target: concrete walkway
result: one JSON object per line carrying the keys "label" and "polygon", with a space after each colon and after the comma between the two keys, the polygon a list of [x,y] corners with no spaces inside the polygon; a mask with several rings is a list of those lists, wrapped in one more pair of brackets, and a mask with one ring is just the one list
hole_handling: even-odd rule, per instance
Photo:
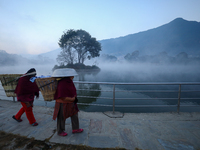
{"label": "concrete walkway", "polygon": [[70,119],[66,119],[66,131],[69,135],[65,137],[58,136],[56,130],[56,121],[52,121],[53,108],[38,106],[34,106],[34,114],[36,119],[39,124],[38,126],[34,127],[29,124],[25,114],[21,117],[23,121],[19,123],[12,119],[12,115],[16,114],[21,107],[19,102],[0,100],[0,130],[9,133],[18,134],[30,138],[34,138],[38,140],[49,140],[49,142],[56,143],[79,145],[84,145],[99,148],[115,148],[115,147],[133,150],[137,148],[144,150],[200,150],[200,113],[179,113],[181,114],[173,113],[126,113],[121,116],[123,118],[112,118],[108,116],[113,114],[110,112],[105,113],[97,112],[91,113],[80,111],[79,114],[79,118],[80,128],[84,128],[84,132],[79,134],[72,134],[71,123]]}

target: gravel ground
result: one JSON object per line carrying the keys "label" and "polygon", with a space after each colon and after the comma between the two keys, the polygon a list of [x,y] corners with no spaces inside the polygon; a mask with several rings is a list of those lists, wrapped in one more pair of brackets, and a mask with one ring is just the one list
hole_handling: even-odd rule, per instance
{"label": "gravel ground", "polygon": [[[80,145],[69,145],[63,144],[51,143],[47,141],[43,141],[35,140],[34,138],[30,138],[32,139],[23,136],[11,134],[12,133],[8,133],[1,131],[0,132],[0,150],[126,150],[123,148],[94,148],[86,146]],[[138,150],[140,149],[135,149]]]}

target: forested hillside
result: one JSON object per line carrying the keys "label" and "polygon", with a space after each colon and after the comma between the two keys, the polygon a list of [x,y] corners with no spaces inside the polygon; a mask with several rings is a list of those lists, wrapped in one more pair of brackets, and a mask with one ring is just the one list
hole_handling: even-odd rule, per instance
{"label": "forested hillside", "polygon": [[200,23],[195,21],[188,21],[181,18],[178,18],[166,24],[156,28],[141,32],[135,34],[131,34],[126,36],[112,39],[108,39],[100,41],[100,42],[102,46],[102,53],[104,53],[111,54],[116,56],[125,55],[129,53],[131,53],[135,51],[138,51],[140,56],[143,55],[154,55],[158,54],[162,52],[165,52],[170,55],[174,56],[182,52],[183,52],[187,53],[190,57],[190,55],[195,56],[200,56]]}

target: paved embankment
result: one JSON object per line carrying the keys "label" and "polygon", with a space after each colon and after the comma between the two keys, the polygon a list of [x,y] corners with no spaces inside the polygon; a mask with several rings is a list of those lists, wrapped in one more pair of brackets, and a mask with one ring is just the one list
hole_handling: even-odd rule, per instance
{"label": "paved embankment", "polygon": [[0,100],[0,130],[9,133],[17,134],[42,141],[46,140],[52,143],[56,143],[78,145],[84,145],[92,147],[105,148],[113,148],[118,147],[133,150],[136,148],[154,150],[196,150],[200,149],[200,113],[179,113],[181,114],[173,113],[132,113],[118,114],[122,118],[112,118],[108,116],[113,114],[111,113],[95,113],[79,111],[79,116],[80,128],[84,128],[84,132],[79,134],[72,134],[70,118],[66,120],[66,132],[69,134],[65,137],[58,136],[56,130],[56,121],[52,121],[53,108],[38,106],[34,106],[34,114],[39,125],[34,127],[28,124],[28,121],[24,113],[22,117],[23,121],[19,123],[12,119],[12,115],[16,114],[21,107],[19,102]]}

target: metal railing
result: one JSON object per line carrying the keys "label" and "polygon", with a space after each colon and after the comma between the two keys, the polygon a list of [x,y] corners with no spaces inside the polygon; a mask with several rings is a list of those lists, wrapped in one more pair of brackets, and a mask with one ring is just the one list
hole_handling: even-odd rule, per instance
{"label": "metal railing", "polygon": [[[77,88],[77,91],[95,91],[108,92],[112,92],[112,97],[104,97],[96,96],[98,97],[92,96],[90,96],[78,95],[78,98],[89,98],[108,99],[112,100],[112,105],[104,104],[100,104],[80,103],[80,102],[77,104],[84,105],[103,106],[108,107],[112,107],[113,115],[115,112],[115,108],[118,107],[173,107],[177,107],[177,111],[179,114],[180,108],[181,107],[191,107],[196,106],[194,107],[199,107],[200,105],[181,105],[181,100],[200,100],[200,87],[200,82],[164,82],[140,83],[127,83],[107,82],[88,82],[78,81],[74,81],[75,85],[80,84],[92,84],[107,85],[112,86],[112,90],[103,90],[87,89],[83,89]],[[176,100],[177,102],[177,104],[173,105],[116,105],[115,102],[117,100],[149,100],[147,99],[168,100]],[[133,98],[135,97],[127,98],[120,98],[116,97],[116,93],[118,93],[119,92],[123,92],[142,93],[177,93],[177,97],[169,98],[171,97],[159,98],[151,98],[153,97],[147,98]],[[168,90],[162,90],[158,89],[152,90],[153,89],[145,90],[116,90],[116,86],[118,86],[120,85],[129,86],[127,85],[136,86],[136,85],[143,86],[173,86],[171,85],[176,86],[172,89]],[[182,97],[182,94],[185,93],[194,93],[194,92],[198,93],[198,97]],[[182,89],[183,85],[184,87],[186,85],[192,87],[193,89],[191,90],[185,89],[187,90]],[[199,86],[199,87],[198,87],[194,90],[194,86]],[[15,97],[13,97],[13,101],[15,101]],[[0,89],[0,90],[4,90],[2,89]]]}
{"label": "metal railing", "polygon": [[[107,85],[111,85],[113,88],[113,90],[103,92],[113,92],[112,97],[95,97],[78,95],[78,97],[83,98],[91,98],[108,99],[112,99],[113,101],[113,102],[112,106],[111,105],[101,104],[90,104],[80,103],[78,104],[86,105],[105,106],[112,107],[113,107],[113,113],[115,113],[115,107],[170,107],[174,106],[177,107],[177,111],[179,114],[180,108],[181,106],[184,107],[194,107],[200,106],[200,105],[181,105],[181,104],[181,100],[187,100],[185,99],[194,100],[200,100],[200,94],[199,95],[198,97],[182,97],[180,96],[184,93],[191,93],[195,92],[200,93],[200,88],[200,82],[164,82],[140,83],[126,83],[106,82],[88,82],[74,81],[75,84],[92,84]],[[119,99],[128,100],[148,100],[148,98],[117,98],[116,96],[116,92],[123,92],[142,93],[177,93],[177,97],[171,98],[155,98],[153,99],[166,100],[177,100],[177,104],[175,105],[115,105],[115,100]],[[162,85],[169,86],[177,86],[177,90],[158,90],[160,89],[152,90],[116,90],[116,85],[141,85],[146,86],[144,85],[160,86],[164,86]],[[195,85],[199,86],[197,89],[193,90],[182,90],[181,86],[185,86],[186,85],[191,86],[195,86]],[[81,90],[89,90],[87,89],[77,89],[78,91]],[[93,91],[100,91],[98,90],[90,90]]]}

